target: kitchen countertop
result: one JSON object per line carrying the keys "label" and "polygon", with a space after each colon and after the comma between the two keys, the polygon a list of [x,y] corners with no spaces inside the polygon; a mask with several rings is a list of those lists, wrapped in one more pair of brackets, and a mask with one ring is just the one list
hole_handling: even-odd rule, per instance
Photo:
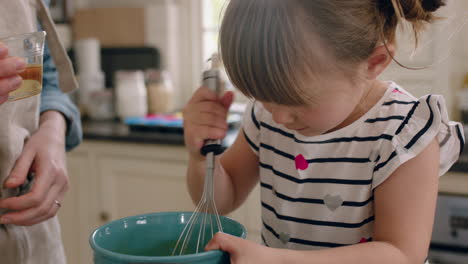
{"label": "kitchen countertop", "polygon": [[[184,143],[183,133],[151,132],[139,132],[131,131],[128,126],[118,121],[96,121],[82,120],[83,134],[84,140],[95,140],[112,141],[132,143],[155,144],[179,145],[183,147]],[[228,131],[226,138],[225,138],[222,143],[225,147],[231,145],[234,141],[238,131],[238,128],[233,128]]]}

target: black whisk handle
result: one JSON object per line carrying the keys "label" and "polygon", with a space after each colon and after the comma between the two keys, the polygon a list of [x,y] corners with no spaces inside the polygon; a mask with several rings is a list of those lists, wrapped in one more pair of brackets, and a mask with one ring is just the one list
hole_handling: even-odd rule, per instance
{"label": "black whisk handle", "polygon": [[206,144],[201,148],[200,153],[205,156],[209,153],[212,152],[213,152],[214,155],[218,155],[224,152],[225,148],[220,144],[217,143],[213,144],[208,144],[210,143]]}

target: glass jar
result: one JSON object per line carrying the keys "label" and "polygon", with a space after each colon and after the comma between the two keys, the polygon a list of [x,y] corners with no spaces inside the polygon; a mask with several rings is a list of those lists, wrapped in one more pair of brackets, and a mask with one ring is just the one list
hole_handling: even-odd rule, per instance
{"label": "glass jar", "polygon": [[146,116],[148,112],[147,93],[145,84],[144,75],[142,71],[117,71],[115,76],[116,82],[116,104],[117,112],[118,116],[122,119],[129,117],[141,117]]}
{"label": "glass jar", "polygon": [[174,111],[174,95],[175,97],[174,88],[169,74],[167,71],[151,70],[146,70],[146,78],[148,98],[148,108],[150,114],[162,113],[166,113]]}

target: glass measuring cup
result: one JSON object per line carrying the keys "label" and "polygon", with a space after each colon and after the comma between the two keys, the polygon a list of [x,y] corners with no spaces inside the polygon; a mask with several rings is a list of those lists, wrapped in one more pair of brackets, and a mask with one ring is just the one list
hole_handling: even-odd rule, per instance
{"label": "glass measuring cup", "polygon": [[14,57],[19,57],[25,60],[27,65],[25,70],[18,74],[23,78],[21,87],[9,93],[8,100],[10,102],[30,97],[41,93],[42,89],[43,63],[43,55],[46,32],[44,31],[38,31],[40,32],[35,32],[12,36],[0,39],[0,42],[6,45],[9,51],[9,56]]}

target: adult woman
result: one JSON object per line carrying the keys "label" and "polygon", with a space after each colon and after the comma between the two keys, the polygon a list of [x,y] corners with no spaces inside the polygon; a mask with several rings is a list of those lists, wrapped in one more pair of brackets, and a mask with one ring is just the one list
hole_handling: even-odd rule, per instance
{"label": "adult woman", "polygon": [[[0,48],[0,117],[2,121],[0,128],[0,197],[0,250],[1,262],[6,264],[21,263],[66,263],[60,235],[60,229],[56,215],[61,205],[60,203],[68,187],[68,178],[66,172],[65,148],[71,149],[81,141],[81,133],[78,110],[58,88],[57,74],[47,48],[44,57],[44,67],[43,90],[41,97],[35,96],[14,102],[5,103],[5,94],[18,87],[17,74],[24,66],[19,60],[7,59],[7,50]],[[42,0],[0,0],[0,37],[36,31],[38,19],[48,34],[48,44],[60,73],[60,86],[63,91],[73,90],[77,86],[68,60],[57,38],[53,25]]]}

